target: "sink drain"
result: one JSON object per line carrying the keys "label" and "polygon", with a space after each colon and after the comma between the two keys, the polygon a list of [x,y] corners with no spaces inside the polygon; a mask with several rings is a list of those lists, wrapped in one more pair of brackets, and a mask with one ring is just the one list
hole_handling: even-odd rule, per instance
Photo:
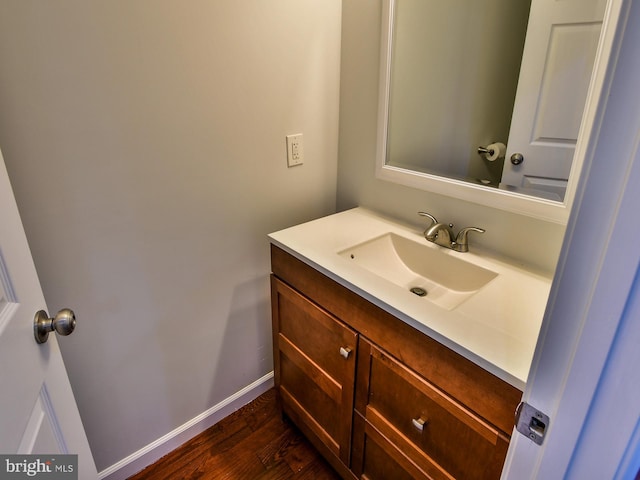
{"label": "sink drain", "polygon": [[409,290],[413,293],[418,296],[423,297],[427,295],[427,291],[424,289],[420,287],[413,287]]}

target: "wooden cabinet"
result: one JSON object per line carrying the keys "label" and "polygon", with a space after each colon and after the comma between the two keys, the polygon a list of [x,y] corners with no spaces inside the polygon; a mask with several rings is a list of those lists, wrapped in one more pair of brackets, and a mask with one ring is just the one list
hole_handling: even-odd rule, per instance
{"label": "wooden cabinet", "polygon": [[513,424],[513,413],[521,397],[520,391],[434,340],[418,331],[280,249],[272,245],[272,292],[275,380],[284,413],[292,419],[344,478],[393,479],[433,478],[490,479],[499,478],[506,453]]}
{"label": "wooden cabinet", "polygon": [[354,394],[357,336],[355,332],[279,280],[272,278],[272,298],[274,342],[275,380],[284,412],[321,442],[323,453],[330,456],[335,467],[337,458],[340,464],[348,465],[350,461],[350,447]]}

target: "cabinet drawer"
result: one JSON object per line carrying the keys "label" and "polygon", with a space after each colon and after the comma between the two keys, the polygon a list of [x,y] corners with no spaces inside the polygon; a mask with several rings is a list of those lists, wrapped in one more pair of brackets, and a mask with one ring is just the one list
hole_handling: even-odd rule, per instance
{"label": "cabinet drawer", "polygon": [[369,378],[367,398],[363,413],[368,423],[398,446],[426,471],[439,467],[455,478],[474,479],[499,478],[508,445],[508,438],[495,428],[381,350],[371,344],[369,359]]}

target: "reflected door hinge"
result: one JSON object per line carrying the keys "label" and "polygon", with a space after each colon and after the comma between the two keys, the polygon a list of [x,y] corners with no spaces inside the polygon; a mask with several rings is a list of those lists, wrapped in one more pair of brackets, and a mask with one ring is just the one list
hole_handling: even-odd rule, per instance
{"label": "reflected door hinge", "polygon": [[515,424],[517,431],[521,433],[539,445],[543,443],[544,438],[549,426],[549,416],[531,406],[525,402],[521,402],[516,409]]}

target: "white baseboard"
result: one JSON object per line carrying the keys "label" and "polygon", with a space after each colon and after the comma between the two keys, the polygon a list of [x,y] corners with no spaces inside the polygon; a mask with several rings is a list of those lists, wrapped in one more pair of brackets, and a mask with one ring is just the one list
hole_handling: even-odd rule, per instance
{"label": "white baseboard", "polygon": [[111,466],[99,472],[99,480],[124,480],[145,468],[189,440],[256,398],[274,385],[272,371],[254,382],[182,425],[153,442]]}

